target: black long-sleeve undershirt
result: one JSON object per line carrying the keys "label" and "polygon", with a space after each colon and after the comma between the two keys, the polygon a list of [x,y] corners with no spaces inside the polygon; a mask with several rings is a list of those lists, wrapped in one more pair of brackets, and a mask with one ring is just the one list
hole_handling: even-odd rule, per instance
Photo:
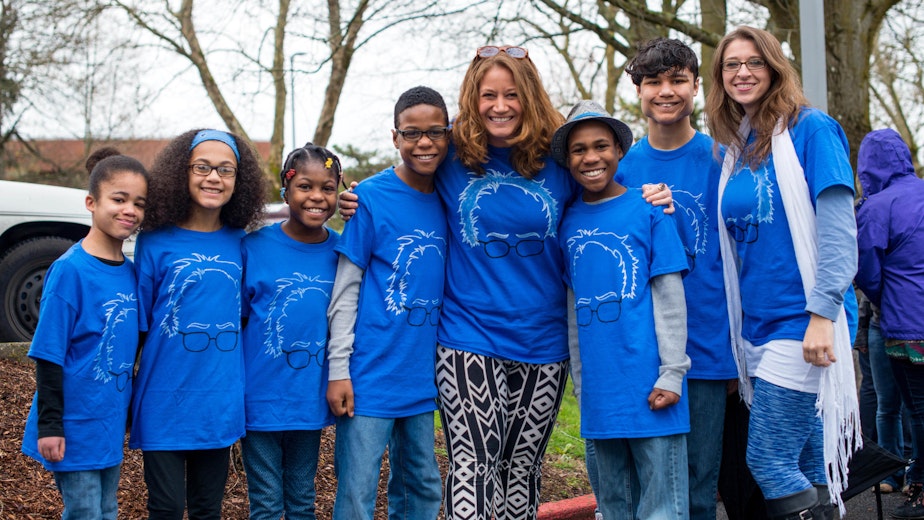
{"label": "black long-sleeve undershirt", "polygon": [[63,418],[64,405],[63,384],[63,366],[46,360],[36,359],[36,373],[38,425],[38,438],[49,437],[64,437]]}

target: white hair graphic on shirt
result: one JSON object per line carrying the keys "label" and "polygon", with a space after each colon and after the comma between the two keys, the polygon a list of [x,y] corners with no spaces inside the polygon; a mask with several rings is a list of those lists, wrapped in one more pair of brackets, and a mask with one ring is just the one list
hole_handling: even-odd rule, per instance
{"label": "white hair graphic on shirt", "polygon": [[[459,215],[463,242],[473,248],[497,238],[505,239],[512,234],[503,229],[487,230],[480,228],[477,210],[481,209],[480,203],[482,199],[497,195],[500,188],[511,187],[540,203],[546,220],[546,226],[542,233],[529,233],[530,236],[517,236],[522,239],[543,241],[546,237],[555,237],[557,233],[557,225],[559,214],[558,204],[550,192],[544,185],[544,181],[531,180],[513,172],[503,173],[488,169],[485,175],[473,175],[468,184],[459,197]],[[495,199],[494,206],[505,207],[509,205],[508,195],[504,195],[501,199]]]}
{"label": "white hair graphic on shirt", "polygon": [[[417,264],[426,259],[428,255],[438,255],[437,260],[441,266],[445,264],[446,241],[444,237],[436,236],[435,232],[428,232],[418,229],[411,234],[405,235],[398,238],[398,250],[395,258],[392,263],[392,273],[387,280],[388,284],[385,294],[386,309],[397,315],[404,313],[408,306],[409,292],[409,278],[416,274],[427,273]],[[427,300],[434,306],[439,306],[441,299],[441,289],[438,294],[428,295]],[[414,292],[427,292],[426,281],[422,284],[417,282]]]}
{"label": "white hair graphic on shirt", "polygon": [[754,193],[756,200],[756,211],[741,218],[731,217],[726,217],[725,227],[733,231],[735,240],[739,242],[753,243],[758,239],[759,223],[772,223],[774,215],[772,202],[775,188],[774,182],[770,179],[770,174],[767,163],[763,163],[756,172],[745,166],[736,176],[749,174],[755,182]]}
{"label": "white hair graphic on shirt", "polygon": [[118,325],[130,319],[137,319],[138,306],[137,299],[134,294],[117,293],[117,297],[103,304],[106,320],[93,364],[95,379],[107,384],[114,378],[118,378],[119,391],[124,391],[131,376],[130,371],[133,365],[132,363],[120,363],[119,367],[114,367],[112,356],[120,327]]}
{"label": "white hair graphic on shirt", "polygon": [[[321,279],[320,275],[310,276],[296,272],[292,276],[277,279],[275,292],[268,309],[268,314],[264,321],[264,353],[276,358],[283,354],[285,348],[289,346],[303,346],[305,338],[288,338],[286,327],[292,320],[303,320],[312,314],[311,308],[319,304],[326,310],[331,298],[331,293],[334,281]],[[326,322],[310,328],[318,329],[316,344],[319,340],[322,347],[326,342]]]}
{"label": "white hair graphic on shirt", "polygon": [[[197,305],[203,305],[201,301],[193,301],[187,302],[184,296],[201,281],[205,278],[209,277],[209,283],[221,283],[226,282],[231,285],[231,291],[235,296],[235,301],[227,303],[233,307],[239,325],[240,309],[240,284],[242,268],[238,263],[221,260],[220,255],[210,256],[197,253],[193,253],[192,257],[178,260],[174,262],[172,270],[172,277],[167,289],[168,296],[167,311],[160,324],[161,334],[165,334],[169,337],[173,337],[180,332],[181,327],[189,324],[180,322],[180,315],[185,305],[192,308],[193,313],[197,310]],[[218,324],[219,328],[226,329],[232,327],[233,322]],[[204,308],[203,313],[207,315],[213,310]],[[210,286],[210,293],[214,293],[214,286]]]}
{"label": "white hair graphic on shirt", "polygon": [[673,201],[678,213],[686,225],[678,227],[687,255],[693,259],[699,254],[705,253],[707,244],[707,237],[706,230],[709,224],[709,219],[706,207],[702,202],[703,195],[677,189],[671,186]]}
{"label": "white hair graphic on shirt", "polygon": [[[598,301],[615,296],[620,302],[624,299],[632,299],[636,296],[638,272],[638,259],[634,254],[632,247],[627,243],[628,235],[621,236],[611,232],[602,232],[597,229],[578,229],[576,235],[568,238],[567,245],[572,262],[570,268],[572,275],[576,272],[579,263],[589,252],[603,251],[614,259],[615,269],[606,271],[613,273],[613,278],[609,280],[593,280],[593,285],[603,292],[595,296]],[[599,259],[599,255],[594,255],[591,259]]]}

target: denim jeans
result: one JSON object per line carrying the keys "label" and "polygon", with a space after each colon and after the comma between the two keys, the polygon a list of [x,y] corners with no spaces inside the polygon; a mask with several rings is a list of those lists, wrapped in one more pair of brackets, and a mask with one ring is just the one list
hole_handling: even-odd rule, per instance
{"label": "denim jeans", "polygon": [[333,520],[373,520],[378,484],[384,450],[388,446],[390,471],[388,482],[388,516],[390,520],[433,520],[438,516],[441,502],[441,479],[434,451],[434,415],[432,411],[414,416],[402,418],[381,418],[362,416],[337,418],[335,449],[335,468],[338,484],[333,514]]}
{"label": "denim jeans", "polygon": [[707,380],[689,379],[687,391],[690,414],[690,432],[687,436],[687,452],[689,469],[690,520],[715,520],[717,484],[721,462],[727,380]]}
{"label": "denim jeans", "polygon": [[[891,364],[885,350],[885,346],[880,327],[870,324],[868,338],[869,362],[877,398],[876,423],[877,443],[886,450],[900,457],[904,457],[904,438],[902,424],[902,399]],[[896,488],[904,480],[904,468],[883,480]]]}
{"label": "denim jeans", "polygon": [[890,358],[896,382],[901,394],[903,403],[910,413],[911,423],[912,453],[912,462],[905,475],[906,483],[919,484],[924,483],[924,462],[921,458],[924,454],[924,365],[915,365],[907,361]]}
{"label": "denim jeans", "polygon": [[315,509],[315,479],[319,454],[321,430],[304,431],[282,431],[272,432],[248,431],[246,437],[242,439],[242,454],[247,477],[250,508],[250,520],[277,520],[283,516],[288,520],[316,520]]}
{"label": "denim jeans", "polygon": [[823,429],[820,417],[816,416],[815,405],[817,394],[802,392],[781,387],[759,378],[753,378],[754,391],[751,410],[747,451],[747,465],[767,500],[784,497],[810,488],[815,484],[826,484],[826,478],[823,449]]}
{"label": "denim jeans", "polygon": [[687,520],[689,503],[688,490],[688,471],[686,435],[679,434],[660,437],[621,439],[593,439],[597,464],[597,474],[599,482],[599,506],[605,520],[632,520],[639,518],[650,520]]}
{"label": "denim jeans", "polygon": [[61,494],[64,505],[62,520],[116,520],[118,506],[117,495],[120,473],[120,464],[112,467],[99,470],[91,470],[66,472],[62,471],[54,472],[55,483]]}

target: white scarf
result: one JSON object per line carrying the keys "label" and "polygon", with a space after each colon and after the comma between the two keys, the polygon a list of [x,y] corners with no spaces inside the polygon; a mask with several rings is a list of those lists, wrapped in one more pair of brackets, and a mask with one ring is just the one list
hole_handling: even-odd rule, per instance
{"label": "white scarf", "polygon": [[[838,505],[842,517],[846,513],[840,494],[847,488],[847,466],[852,453],[862,446],[852,353],[846,316],[842,305],[834,325],[834,353],[838,361],[823,369],[815,407],[823,422],[824,440],[824,455],[829,491],[833,503]],[[788,128],[782,119],[777,124],[772,137],[772,157],[785,213],[787,217],[806,299],[815,285],[818,261],[816,218],[803,169],[796,154]],[[741,151],[733,144],[725,155],[719,189],[718,215],[720,242],[733,350],[739,374],[739,393],[749,407],[753,396],[753,391],[747,369],[745,351],[753,347],[741,336],[742,318],[737,252],[727,232],[722,232],[725,220],[721,211],[723,194],[727,183],[736,166]],[[739,128],[739,135],[746,139],[750,131],[749,119],[745,116]]]}

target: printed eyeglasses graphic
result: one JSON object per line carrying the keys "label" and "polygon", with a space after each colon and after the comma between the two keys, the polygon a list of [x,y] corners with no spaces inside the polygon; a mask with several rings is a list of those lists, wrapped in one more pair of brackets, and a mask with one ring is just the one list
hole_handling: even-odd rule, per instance
{"label": "printed eyeglasses graphic", "polygon": [[407,312],[407,323],[412,326],[422,326],[428,323],[433,326],[439,325],[438,324],[441,308],[441,306],[437,306],[429,309],[423,306],[416,306],[412,307],[404,306],[404,308]]}
{"label": "printed eyeglasses graphic", "polygon": [[314,352],[309,351],[306,347],[310,347],[310,343],[300,342],[292,343],[291,350],[282,349],[286,356],[286,361],[291,368],[298,370],[304,369],[310,365],[313,359],[316,360],[318,367],[323,367],[326,356],[326,346],[323,346]]}
{"label": "printed eyeglasses graphic", "polygon": [[510,250],[513,249],[519,257],[525,257],[535,256],[544,252],[544,241],[536,236],[522,238],[514,244],[508,243],[504,238],[498,237],[488,241],[478,240],[482,245],[487,256],[491,258],[501,258],[509,254]]}
{"label": "printed eyeglasses graphic", "polygon": [[757,241],[759,237],[759,223],[747,222],[743,226],[736,222],[729,222],[730,226],[729,229],[732,233],[735,241],[739,243],[753,243]]}
{"label": "printed eyeglasses graphic", "polygon": [[201,176],[209,176],[212,171],[216,171],[220,177],[232,177],[236,175],[237,168],[236,167],[224,165],[220,166],[215,166],[199,163],[190,164],[188,168],[194,174]]}
{"label": "printed eyeglasses graphic", "polygon": [[621,299],[614,301],[608,301],[600,303],[594,310],[590,305],[579,305],[575,307],[576,315],[576,321],[579,326],[587,326],[591,325],[595,314],[598,321],[602,323],[610,323],[618,321],[621,315]]}
{"label": "printed eyeglasses graphic", "polygon": [[227,330],[219,332],[214,336],[205,331],[179,332],[183,337],[183,344],[185,349],[191,352],[201,352],[206,350],[214,340],[217,349],[224,352],[232,351],[236,348],[238,341],[238,330]]}

